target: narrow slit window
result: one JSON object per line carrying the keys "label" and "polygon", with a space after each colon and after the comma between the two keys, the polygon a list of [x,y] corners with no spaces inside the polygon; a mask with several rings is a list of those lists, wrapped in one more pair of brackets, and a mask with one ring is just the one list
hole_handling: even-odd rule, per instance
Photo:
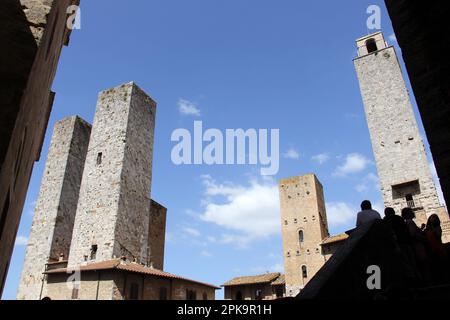
{"label": "narrow slit window", "polygon": [[103,155],[100,151],[100,153],[98,153],[97,158],[97,165],[101,165],[102,163],[102,159]]}

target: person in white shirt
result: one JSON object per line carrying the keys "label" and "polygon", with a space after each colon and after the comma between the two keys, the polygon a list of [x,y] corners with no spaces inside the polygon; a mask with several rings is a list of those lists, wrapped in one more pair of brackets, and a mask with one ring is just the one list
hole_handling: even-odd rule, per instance
{"label": "person in white shirt", "polygon": [[366,200],[361,203],[361,207],[362,211],[361,211],[357,214],[357,218],[356,227],[358,227],[369,222],[376,220],[382,220],[381,216],[377,211],[372,209],[372,205],[370,201]]}

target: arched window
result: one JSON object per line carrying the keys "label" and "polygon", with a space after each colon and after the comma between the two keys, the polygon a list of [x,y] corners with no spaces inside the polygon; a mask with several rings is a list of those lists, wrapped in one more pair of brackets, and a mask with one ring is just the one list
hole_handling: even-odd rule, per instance
{"label": "arched window", "polygon": [[307,268],[306,266],[302,266],[302,276],[303,278],[307,278],[308,276],[307,272]]}
{"label": "arched window", "polygon": [[243,296],[241,291],[238,291],[236,295],[236,300],[239,301],[243,300]]}
{"label": "arched window", "polygon": [[378,51],[378,49],[375,39],[371,38],[366,41],[366,46],[368,53],[372,53],[373,52]]}
{"label": "arched window", "polygon": [[166,287],[162,287],[160,288],[159,299],[162,300],[167,300],[167,289]]}
{"label": "arched window", "polygon": [[305,231],[301,230],[299,232],[299,242],[302,243],[304,242],[304,232]]}

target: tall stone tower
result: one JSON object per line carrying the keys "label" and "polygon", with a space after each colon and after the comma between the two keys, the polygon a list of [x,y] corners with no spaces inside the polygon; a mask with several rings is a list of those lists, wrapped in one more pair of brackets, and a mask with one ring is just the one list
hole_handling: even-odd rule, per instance
{"label": "tall stone tower", "polygon": [[45,267],[47,263],[67,259],[69,255],[71,240],[84,164],[88,146],[91,127],[88,123],[78,117],[70,117],[56,123],[49,151],[38,200],[36,205],[34,218],[21,277],[18,294],[18,300],[39,300],[43,284]]}
{"label": "tall stone tower", "polygon": [[148,251],[149,256],[148,259],[150,265],[155,268],[160,270],[164,270],[165,242],[166,221],[167,213],[167,208],[153,200],[151,200],[150,209],[149,227],[148,246],[149,250]]}
{"label": "tall stone tower", "polygon": [[80,197],[77,210],[68,266],[72,268],[85,263],[103,261],[121,257],[125,257],[132,261],[148,264],[148,242],[150,207],[151,175],[156,107],[156,103],[133,82],[118,87],[100,92],[80,190]]}
{"label": "tall stone tower", "polygon": [[286,283],[286,294],[289,296],[296,296],[299,292],[324,264],[326,262],[320,246],[322,240],[329,236],[328,226],[323,191],[323,187],[315,175],[310,174],[305,176],[282,179],[279,184],[281,219],[284,259]]}
{"label": "tall stone tower", "polygon": [[408,91],[402,73],[394,46],[388,46],[381,32],[357,39],[358,56],[354,61],[363,100],[375,158],[381,185],[381,190],[386,207],[393,207],[399,215],[401,209],[408,206],[414,209],[421,224],[430,214],[440,213],[442,209],[431,174],[424,146],[413,111]]}

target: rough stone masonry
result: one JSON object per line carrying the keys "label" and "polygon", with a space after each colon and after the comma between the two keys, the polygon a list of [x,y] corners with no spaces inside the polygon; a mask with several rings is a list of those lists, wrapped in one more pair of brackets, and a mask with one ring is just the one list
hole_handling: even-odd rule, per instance
{"label": "rough stone masonry", "polygon": [[357,40],[358,56],[354,61],[363,100],[381,187],[385,207],[394,207],[398,215],[404,207],[410,207],[415,210],[419,226],[432,214],[438,214],[445,225],[449,223],[445,208],[441,205],[431,173],[425,149],[413,111],[411,101],[394,46],[388,46],[381,31]]}
{"label": "rough stone masonry", "polygon": [[84,169],[69,258],[69,267],[75,267],[83,263],[125,257],[131,261],[148,264],[148,239],[152,158],[156,108],[156,103],[134,83],[129,83],[100,93]]}
{"label": "rough stone masonry", "polygon": [[18,300],[39,299],[43,283],[46,264],[50,262],[67,259],[69,254],[82,174],[91,130],[91,125],[77,116],[67,118],[56,123],[50,146],[39,195],[36,205],[34,218],[26,253],[18,294]]}

